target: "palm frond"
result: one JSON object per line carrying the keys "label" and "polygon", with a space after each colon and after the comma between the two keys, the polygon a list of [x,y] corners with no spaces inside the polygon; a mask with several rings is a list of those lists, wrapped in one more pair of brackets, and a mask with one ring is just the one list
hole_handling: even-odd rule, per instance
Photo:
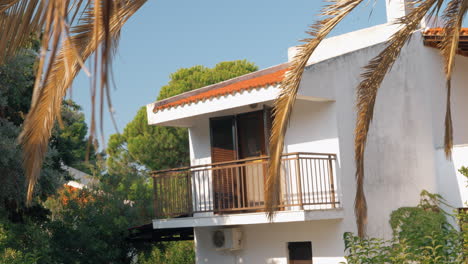
{"label": "palm frond", "polygon": [[306,32],[313,37],[303,40],[306,43],[298,47],[298,52],[290,65],[290,69],[286,74],[281,86],[281,91],[277,99],[275,100],[273,112],[274,117],[270,142],[270,158],[266,190],[266,208],[269,218],[272,219],[275,211],[278,210],[280,186],[281,155],[282,155],[284,143],[284,138],[287,128],[287,124],[291,114],[305,66],[311,55],[324,38],[334,29],[336,25],[352,11],[357,6],[363,1],[361,0],[331,0],[332,4],[327,5],[322,11],[322,15],[327,17],[311,26],[311,30]]}
{"label": "palm frond", "polygon": [[38,34],[44,22],[45,6],[41,0],[9,0],[0,2],[0,30],[1,34],[0,43],[0,64],[4,64],[7,59],[15,54],[29,39],[33,34]]}
{"label": "palm frond", "polygon": [[451,160],[451,154],[453,146],[453,128],[451,114],[451,81],[454,64],[454,60],[458,49],[458,45],[460,37],[460,31],[462,26],[463,20],[468,8],[468,0],[451,0],[448,4],[444,12],[443,18],[445,23],[444,28],[444,37],[440,45],[442,54],[444,58],[447,94],[445,124],[444,147],[446,158]]}
{"label": "palm frond", "polygon": [[[122,27],[129,18],[144,4],[147,0],[122,0],[118,1],[92,0],[88,3],[76,25],[71,27],[68,34],[66,19],[70,10],[68,1],[63,1],[64,4],[60,4],[61,0],[56,0],[53,6],[48,6],[48,14],[56,14],[46,16],[45,31],[50,30],[64,34],[62,44],[60,48],[54,45],[60,41],[55,39],[45,45],[53,47],[52,54],[42,57],[41,61],[48,57],[48,62],[42,61],[42,65],[48,65],[44,72],[44,77],[38,79],[31,108],[25,120],[20,138],[23,148],[23,162],[25,169],[28,187],[27,201],[31,202],[35,185],[37,181],[47,149],[52,127],[59,116],[63,98],[74,79],[82,68],[84,62],[94,54],[95,61],[101,63],[101,68],[107,68],[111,60],[109,50],[117,38]],[[105,89],[107,85],[107,76],[101,76],[101,88]],[[96,79],[98,66],[95,66],[95,77]],[[107,70],[103,70],[101,74],[107,75]],[[109,7],[108,2],[112,2],[112,7]],[[106,54],[99,58],[99,54]]]}
{"label": "palm frond", "polygon": [[383,81],[385,76],[392,67],[399,55],[401,50],[409,39],[414,31],[418,29],[421,21],[426,15],[438,7],[443,0],[419,0],[413,1],[414,7],[409,14],[399,19],[396,23],[401,24],[401,28],[391,37],[387,43],[386,47],[379,55],[372,59],[368,65],[364,68],[365,72],[362,75],[363,79],[357,87],[357,117],[355,131],[355,143],[356,181],[355,213],[359,236],[364,237],[366,233],[367,217],[367,204],[364,191],[364,153],[369,129],[373,116],[374,108],[378,90]]}
{"label": "palm frond", "polygon": [[0,2],[0,13],[2,13],[18,2],[22,0],[4,0]]}

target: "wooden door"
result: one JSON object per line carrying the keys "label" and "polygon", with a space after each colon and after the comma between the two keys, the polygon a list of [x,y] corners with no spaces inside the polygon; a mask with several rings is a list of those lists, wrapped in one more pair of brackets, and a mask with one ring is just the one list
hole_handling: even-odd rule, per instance
{"label": "wooden door", "polygon": [[[215,118],[210,120],[211,146],[211,151],[212,163],[232,161],[237,159],[237,154],[235,128],[235,116],[226,116],[228,117]],[[226,209],[232,208],[234,201],[233,184],[236,184],[233,170],[222,165],[213,168],[212,175],[214,211],[217,213]]]}
{"label": "wooden door", "polygon": [[[270,130],[270,111],[268,109],[234,116],[228,116],[210,119],[211,147],[212,162],[215,163],[258,157],[267,155],[269,134]],[[264,203],[264,189],[266,177],[267,164],[265,160],[259,160],[240,165],[238,164],[221,165],[213,168],[213,187],[214,209],[216,213],[223,213],[239,211],[248,207],[263,207]]]}

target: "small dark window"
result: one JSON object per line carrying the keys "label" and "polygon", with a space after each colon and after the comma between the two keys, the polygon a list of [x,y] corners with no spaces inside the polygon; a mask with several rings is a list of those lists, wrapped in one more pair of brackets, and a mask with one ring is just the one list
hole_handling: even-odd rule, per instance
{"label": "small dark window", "polygon": [[309,241],[305,242],[289,242],[288,244],[289,260],[289,264],[312,264],[312,243]]}

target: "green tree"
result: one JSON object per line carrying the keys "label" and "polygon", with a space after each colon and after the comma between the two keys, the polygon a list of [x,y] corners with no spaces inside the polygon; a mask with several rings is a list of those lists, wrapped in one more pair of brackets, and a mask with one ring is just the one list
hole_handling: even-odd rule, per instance
{"label": "green tree", "polygon": [[62,108],[62,115],[65,129],[54,128],[53,139],[48,146],[48,150],[38,183],[35,189],[35,204],[29,207],[25,206],[26,189],[25,180],[25,175],[22,165],[22,156],[21,147],[18,143],[17,139],[31,100],[34,81],[34,71],[37,54],[34,50],[26,49],[17,56],[9,60],[7,64],[0,67],[0,152],[0,207],[0,263],[61,263],[55,261],[59,245],[54,244],[52,238],[64,230],[54,229],[49,217],[50,211],[43,207],[42,201],[55,194],[69,176],[62,168],[62,164],[73,165],[78,163],[84,159],[87,127],[82,113],[78,112],[80,107],[68,99]]}
{"label": "green tree", "polygon": [[88,155],[89,163],[93,164],[96,160],[96,155],[94,145],[90,144],[88,150],[88,136],[87,138],[88,127],[85,121],[85,117],[80,106],[73,101],[69,99],[63,102],[61,115],[63,124],[61,128],[58,123],[54,127],[50,143],[51,147],[57,150],[61,163],[68,166],[78,169],[87,173],[91,173],[89,166],[91,164],[86,164],[85,161]]}
{"label": "green tree", "polygon": [[182,68],[171,74],[169,83],[161,88],[160,92],[157,99],[162,100],[182,93],[230,79],[242,75],[252,72],[257,71],[258,67],[253,63],[243,60],[238,60],[236,61],[231,61],[221,62],[217,64],[212,68],[208,68],[200,65],[189,68]]}
{"label": "green tree", "polygon": [[11,231],[7,230],[4,226],[4,219],[0,219],[0,264],[32,264],[36,263],[37,259],[33,254],[23,252],[11,247],[9,240],[14,236]]}
{"label": "green tree", "polygon": [[24,49],[21,53],[11,59],[5,64],[0,66],[0,118],[2,118],[13,123],[14,125],[18,126],[22,124],[26,114],[29,110],[30,103],[34,82],[34,72],[36,56],[36,50]]}
{"label": "green tree", "polygon": [[135,208],[129,203],[125,201],[125,197],[117,192],[111,192],[102,186],[94,190],[67,188],[48,200],[48,203],[54,203],[59,206],[54,208],[54,220],[45,226],[51,235],[50,244],[52,260],[48,260],[40,263],[78,263],[82,264],[105,263],[131,263],[133,248],[127,239],[126,231],[129,226],[135,225]]}
{"label": "green tree", "polygon": [[[25,177],[21,162],[22,158],[21,147],[18,143],[17,139],[26,114],[29,110],[34,82],[37,53],[34,49],[37,41],[33,40],[16,56],[8,60],[6,64],[0,67],[0,149],[2,153],[0,160],[0,205],[10,208],[8,211],[19,216],[23,210],[25,193]],[[87,128],[83,113],[79,112],[81,107],[67,99],[62,107],[62,118],[64,125],[63,129],[59,129],[57,124],[53,131],[52,137],[39,179],[39,184],[35,193],[42,200],[54,193],[68,175],[61,167],[62,164],[72,166],[82,164],[85,158],[87,137],[86,139]],[[90,157],[94,157],[92,150]]]}
{"label": "green tree", "polygon": [[[24,208],[24,200],[26,191],[24,183],[25,179],[24,171],[21,163],[22,159],[21,146],[18,144],[17,139],[26,114],[29,110],[29,103],[31,99],[34,82],[35,61],[37,56],[36,50],[32,49],[37,41],[32,40],[30,44],[16,56],[8,60],[7,63],[0,67],[0,150],[2,154],[0,158],[0,207],[5,208],[14,221],[22,221],[23,212],[32,212],[32,210]],[[43,200],[49,195],[54,193],[57,187],[62,184],[66,174],[60,167],[60,159],[58,153],[55,148],[49,146],[49,150],[45,158],[43,169],[41,172],[39,183],[35,193],[39,198],[39,200]]]}
{"label": "green tree", "polygon": [[117,173],[122,170],[122,166],[127,166],[134,163],[145,167],[142,169],[154,170],[171,167],[183,166],[188,164],[188,135],[186,129],[149,126],[147,122],[146,110],[143,106],[138,112],[134,119],[126,126],[122,134],[115,134],[110,137],[107,150],[109,170],[113,173]]}

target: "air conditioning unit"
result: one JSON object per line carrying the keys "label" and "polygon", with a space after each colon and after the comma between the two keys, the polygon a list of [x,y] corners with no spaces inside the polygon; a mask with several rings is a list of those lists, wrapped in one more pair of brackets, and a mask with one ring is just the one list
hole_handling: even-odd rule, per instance
{"label": "air conditioning unit", "polygon": [[242,247],[242,232],[240,228],[225,228],[223,229],[215,230],[213,233],[212,240],[216,250],[240,250]]}

